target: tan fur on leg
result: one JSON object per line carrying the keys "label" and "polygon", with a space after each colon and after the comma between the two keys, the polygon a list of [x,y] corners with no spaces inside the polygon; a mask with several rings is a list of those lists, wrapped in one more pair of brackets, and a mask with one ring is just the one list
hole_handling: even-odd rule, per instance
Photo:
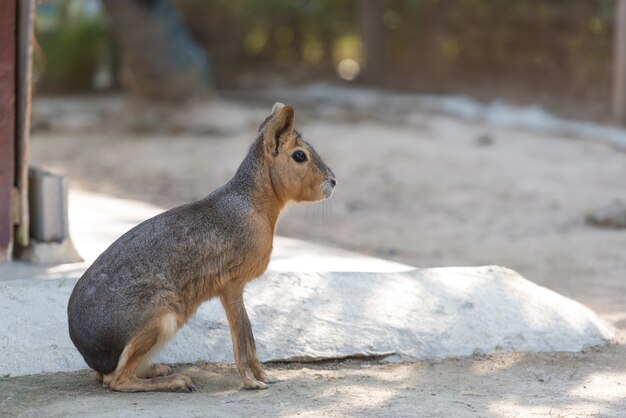
{"label": "tan fur on leg", "polygon": [[[236,364],[246,389],[267,389],[267,385],[262,381],[257,379],[250,367],[248,354],[249,350],[246,335],[246,321],[244,318],[245,309],[243,303],[243,288],[234,284],[227,288],[222,292],[221,299],[229,322]],[[249,328],[249,320],[247,324]]]}
{"label": "tan fur on leg", "polygon": [[161,316],[152,326],[147,328],[131,341],[124,350],[109,385],[112,390],[127,392],[160,391],[167,391],[190,392],[196,389],[189,376],[179,375],[174,375],[142,379],[138,377],[138,369],[170,339],[177,329],[177,318],[172,312]]}
{"label": "tan fur on leg", "polygon": [[242,323],[243,335],[245,339],[248,359],[248,364],[255,378],[260,381],[266,383],[274,383],[278,380],[267,374],[263,369],[257,355],[256,346],[250,322],[243,301],[240,307],[240,319]]}

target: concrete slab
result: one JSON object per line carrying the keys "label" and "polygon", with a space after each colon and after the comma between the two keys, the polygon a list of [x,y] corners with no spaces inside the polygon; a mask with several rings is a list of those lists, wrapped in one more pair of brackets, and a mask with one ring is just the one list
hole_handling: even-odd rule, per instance
{"label": "concrete slab", "polygon": [[[590,346],[602,344],[612,338],[613,330],[583,305],[536,285],[510,270],[500,267],[422,269],[290,239],[278,237],[270,268],[264,277],[251,283],[246,290],[246,300],[262,360],[312,360],[353,356],[395,355],[395,359],[438,359],[499,351],[578,351]],[[161,210],[152,206],[80,192],[71,192],[70,201],[73,238],[86,263],[46,267],[14,263],[0,266],[0,371],[0,375],[18,375],[82,369],[86,366],[68,337],[66,312],[67,301],[74,284],[91,261],[115,239],[129,228]],[[189,362],[200,360],[231,362],[233,357],[228,326],[219,301],[210,301],[200,308],[195,318],[181,330],[158,359],[167,362]]]}

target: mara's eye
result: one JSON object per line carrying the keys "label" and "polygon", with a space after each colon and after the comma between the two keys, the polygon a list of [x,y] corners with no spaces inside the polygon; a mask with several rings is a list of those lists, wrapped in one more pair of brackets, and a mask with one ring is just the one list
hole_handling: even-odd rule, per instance
{"label": "mara's eye", "polygon": [[307,157],[304,151],[300,150],[296,150],[292,155],[292,157],[296,162],[301,163],[305,162],[307,159]]}

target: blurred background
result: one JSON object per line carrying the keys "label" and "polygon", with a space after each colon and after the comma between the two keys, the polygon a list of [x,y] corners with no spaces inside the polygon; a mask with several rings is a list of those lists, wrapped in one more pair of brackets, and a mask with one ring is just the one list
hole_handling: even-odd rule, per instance
{"label": "blurred background", "polygon": [[622,127],[626,81],[626,18],[623,0],[292,0],[46,0],[37,5],[31,157],[33,163],[66,175],[72,188],[143,201],[167,208],[201,198],[230,179],[275,100],[295,105],[298,127],[337,175],[339,185],[333,198],[320,204],[292,207],[282,219],[277,233],[357,251],[421,267],[497,264],[513,268],[528,278],[586,304],[626,328],[626,208],[626,132]]}
{"label": "blurred background", "polygon": [[[277,0],[134,0],[124,2],[95,0],[46,0],[37,9],[36,86],[40,94],[99,93],[133,89],[151,99],[189,97],[189,91],[224,91],[322,81],[377,86],[395,90],[435,93],[464,93],[483,100],[502,98],[515,102],[544,104],[558,113],[589,118],[605,118],[609,112],[616,0],[577,1],[557,0],[548,2],[539,0],[298,0],[286,2]],[[187,77],[194,72],[203,73],[200,79],[165,87],[161,82]]]}

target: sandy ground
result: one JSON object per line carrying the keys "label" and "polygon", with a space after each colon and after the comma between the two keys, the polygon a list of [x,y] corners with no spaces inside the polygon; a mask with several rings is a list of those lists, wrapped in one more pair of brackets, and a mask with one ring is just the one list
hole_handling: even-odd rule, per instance
{"label": "sandy ground", "polygon": [[[234,368],[228,365],[195,365],[191,370],[202,390],[193,395],[119,395],[100,390],[86,373],[4,379],[0,384],[0,404],[10,415],[41,405],[36,415],[83,414],[87,411],[113,415],[138,412],[153,416],[155,409],[188,415],[272,415],[505,416],[626,416],[626,346],[626,231],[592,228],[584,223],[585,214],[616,199],[626,200],[626,154],[608,146],[579,139],[492,128],[440,115],[414,112],[400,120],[386,113],[362,115],[311,103],[298,111],[299,126],[338,176],[339,185],[334,198],[322,205],[295,207],[282,219],[278,233],[355,250],[421,267],[496,264],[513,268],[529,279],[588,305],[619,329],[616,345],[583,354],[502,354],[486,358],[454,360],[436,364],[424,363],[393,365],[346,362],[296,366],[275,365],[282,382],[261,393],[240,392]],[[217,102],[202,108],[201,128],[178,127],[170,132],[127,132],[107,126],[93,127],[88,123],[67,129],[53,120],[33,135],[32,161],[68,175],[74,187],[142,200],[168,207],[203,196],[230,178],[255,134],[255,125],[263,119],[264,108],[233,102]],[[70,115],[89,111],[85,106],[69,111]]]}

